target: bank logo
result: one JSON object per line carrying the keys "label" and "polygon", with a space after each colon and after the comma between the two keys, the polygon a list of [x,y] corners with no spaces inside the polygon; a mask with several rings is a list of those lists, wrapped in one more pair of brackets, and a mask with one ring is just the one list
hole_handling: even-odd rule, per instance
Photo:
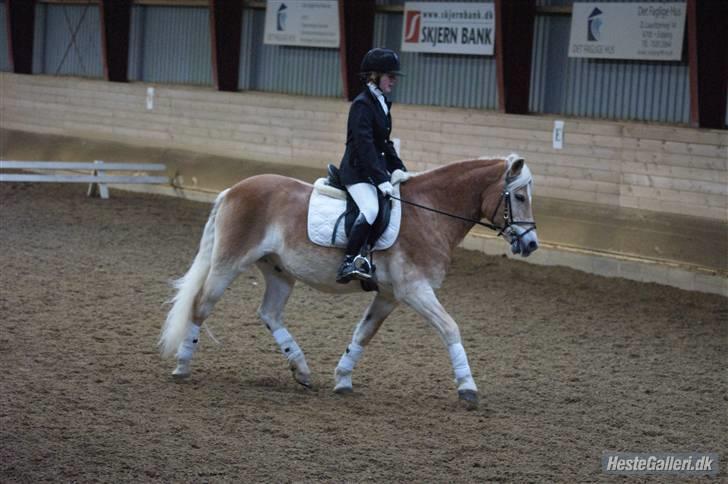
{"label": "bank logo", "polygon": [[406,12],[405,31],[404,42],[411,43],[415,43],[419,42],[419,35],[421,23],[421,12],[419,11],[411,10]]}
{"label": "bank logo", "polygon": [[285,27],[287,16],[287,7],[283,2],[277,10],[276,23],[276,31],[284,31],[286,27]]}
{"label": "bank logo", "polygon": [[601,36],[601,28],[603,24],[603,20],[601,16],[603,12],[598,8],[594,8],[594,9],[588,18],[587,40],[592,42],[599,41]]}

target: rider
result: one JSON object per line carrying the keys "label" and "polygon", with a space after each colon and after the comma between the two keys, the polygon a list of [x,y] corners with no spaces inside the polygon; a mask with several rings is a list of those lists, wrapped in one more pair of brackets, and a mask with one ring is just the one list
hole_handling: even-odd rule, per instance
{"label": "rider", "polygon": [[347,283],[353,278],[366,280],[372,278],[371,264],[366,257],[366,243],[379,211],[377,188],[386,196],[391,196],[393,188],[390,182],[391,174],[396,169],[406,171],[403,163],[397,154],[390,137],[392,122],[390,110],[391,104],[385,96],[391,92],[400,73],[399,57],[392,49],[374,48],[367,53],[361,62],[360,75],[366,86],[352,103],[348,116],[346,149],[340,165],[340,179],[360,211],[351,229],[344,260],[337,273],[337,283]]}

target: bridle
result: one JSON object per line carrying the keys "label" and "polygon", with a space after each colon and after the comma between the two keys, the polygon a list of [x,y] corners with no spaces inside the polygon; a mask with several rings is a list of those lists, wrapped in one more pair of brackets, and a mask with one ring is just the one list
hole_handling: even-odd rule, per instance
{"label": "bridle", "polygon": [[[511,243],[516,241],[520,243],[521,239],[528,233],[536,229],[536,225],[534,221],[513,220],[512,211],[511,192],[510,194],[509,185],[513,180],[506,179],[503,191],[490,219],[491,221],[495,222],[496,214],[502,203],[503,205],[503,225],[498,225],[469,218],[450,213],[409,201],[390,195],[391,198],[407,204],[453,218],[473,223],[490,229],[498,232],[497,237],[507,233],[511,238]],[[512,227],[523,226],[528,227],[520,233]]]}
{"label": "bridle", "polygon": [[[511,194],[508,187],[511,181],[507,179],[499,201],[494,210],[490,220],[494,221],[498,210],[502,204],[504,205],[503,214],[504,224],[501,226],[492,226],[492,230],[498,230],[498,237],[508,230],[510,235],[518,241],[528,233],[536,229],[535,221],[530,221],[514,220],[512,215],[513,211],[512,209]],[[529,227],[519,234],[516,230],[512,229],[513,226],[522,226]]]}

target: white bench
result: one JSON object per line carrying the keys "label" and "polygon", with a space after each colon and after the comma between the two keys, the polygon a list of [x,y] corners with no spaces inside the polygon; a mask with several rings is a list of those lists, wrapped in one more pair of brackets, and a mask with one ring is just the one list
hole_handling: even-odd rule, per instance
{"label": "white bench", "polygon": [[35,172],[49,170],[89,170],[90,174],[78,174],[58,173],[50,174],[28,173],[0,173],[0,182],[38,182],[61,183],[89,183],[87,196],[99,196],[104,199],[109,199],[108,184],[170,184],[170,179],[165,176],[137,175],[110,175],[105,172],[112,171],[153,172],[165,171],[167,167],[163,164],[153,163],[108,163],[98,160],[92,163],[88,162],[23,161],[10,161],[0,160],[0,170],[27,170]]}

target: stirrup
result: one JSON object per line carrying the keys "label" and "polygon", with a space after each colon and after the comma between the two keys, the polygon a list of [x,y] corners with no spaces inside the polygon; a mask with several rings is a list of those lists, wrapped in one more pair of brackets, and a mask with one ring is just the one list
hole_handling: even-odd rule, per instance
{"label": "stirrup", "polygon": [[367,257],[360,254],[355,257],[352,263],[356,270],[352,273],[357,279],[364,280],[370,280],[372,277],[372,267],[371,263]]}
{"label": "stirrup", "polygon": [[364,256],[358,255],[354,257],[349,256],[348,255],[338,272],[336,281],[343,284],[347,283],[353,279],[366,280],[372,279],[372,267],[370,261]]}

